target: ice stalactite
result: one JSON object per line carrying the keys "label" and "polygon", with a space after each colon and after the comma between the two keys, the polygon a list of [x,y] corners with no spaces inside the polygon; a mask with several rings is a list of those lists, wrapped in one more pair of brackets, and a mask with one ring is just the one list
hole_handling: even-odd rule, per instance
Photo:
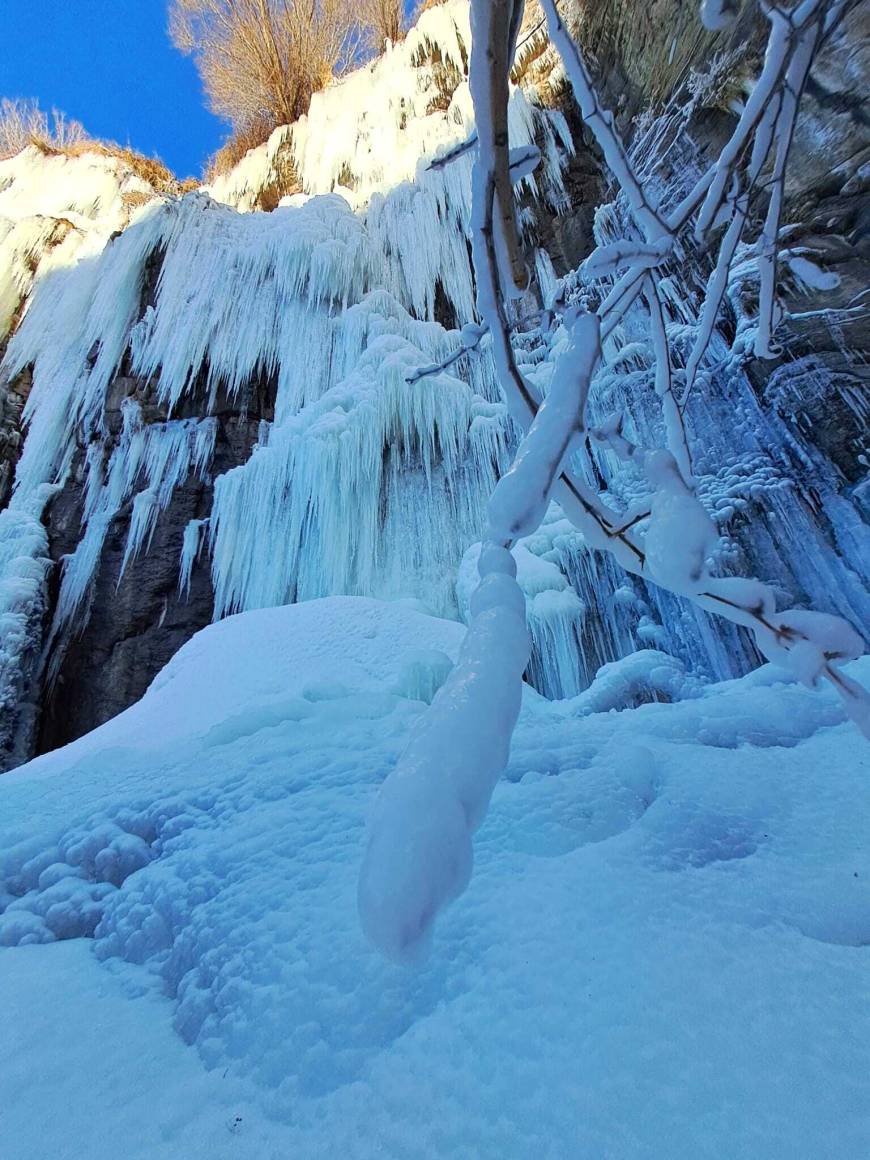
{"label": "ice stalactite", "polygon": [[[93,370],[97,351],[88,335],[88,314],[98,285],[95,276],[99,256],[113,235],[148,212],[147,205],[160,197],[122,158],[98,152],[69,157],[31,145],[15,156],[0,162],[0,354],[13,330],[0,378],[0,501],[6,502],[4,476],[15,474],[15,490],[0,520],[0,769],[26,759],[31,752],[39,706],[38,678],[44,621],[49,606],[46,585],[51,563],[42,512],[68,471],[74,454],[75,432],[85,402],[79,391],[81,372],[90,359]],[[16,405],[8,408],[10,380],[38,360],[28,400],[29,380],[15,393]],[[139,275],[135,262],[106,288],[109,300],[123,285],[126,274]],[[22,439],[20,407],[26,398],[23,417],[30,427],[27,439]],[[115,302],[124,329],[124,293]]]}
{"label": "ice stalactite", "polygon": [[[756,260],[747,254],[737,265],[730,293],[738,335],[730,346],[724,333],[714,330],[704,363],[697,369],[704,382],[687,396],[683,417],[691,445],[698,492],[722,536],[715,553],[723,572],[758,574],[777,585],[781,598],[832,611],[859,628],[870,621],[867,530],[858,505],[845,490],[837,469],[794,420],[794,412],[840,390],[847,406],[854,406],[854,379],[842,374],[842,388],[834,373],[812,357],[783,362],[773,374],[761,399],[741,359],[741,351],[752,348],[755,321],[742,314],[740,296],[758,275]],[[720,622],[688,602],[625,574],[568,529],[555,540],[557,562],[590,612],[581,639],[581,662],[590,651],[600,659],[650,645],[666,649],[708,678],[723,679],[743,673],[759,661],[758,651],[743,630]],[[595,378],[589,397],[590,427],[606,423],[612,414],[624,415],[632,441],[642,446],[660,446],[667,441],[653,367],[649,311],[638,303],[604,342],[604,362]],[[696,338],[692,303],[703,283],[697,255],[681,250],[659,281],[664,303],[663,323],[674,354],[676,381],[681,382]],[[594,442],[586,450],[585,472],[604,485],[616,509],[630,513],[648,491],[648,484],[634,463],[622,461],[609,445]],[[634,234],[626,199],[622,195],[596,212],[595,240],[605,253],[629,244]],[[595,289],[601,271],[589,269],[561,282],[557,291],[565,301],[608,290],[609,281]],[[548,356],[523,369],[544,393],[562,339],[557,327]],[[695,176],[691,154],[669,186],[657,179],[657,196],[667,206]],[[658,130],[653,122],[646,131],[654,139]],[[589,632],[598,637],[590,650]],[[586,685],[595,672],[583,674]]]}
{"label": "ice stalactite", "polygon": [[119,581],[129,563],[150,539],[159,516],[169,503],[175,488],[193,472],[202,477],[210,465],[216,428],[215,419],[171,420],[165,423],[143,424],[140,406],[130,398],[122,404],[123,428],[104,472],[98,443],[96,454],[88,456],[84,512],[83,517],[84,533],[74,553],[65,558],[52,632],[53,638],[76,622],[98,563],[108,529],[124,503],[133,495],[132,514]]}
{"label": "ice stalactite", "polygon": [[15,156],[0,161],[0,339],[2,343],[37,281],[78,261],[99,254],[111,234],[124,228],[137,213],[138,208],[159,195],[120,158],[96,153],[71,157],[49,153],[32,144]]}
{"label": "ice stalactite", "polygon": [[[522,538],[512,550],[517,570],[517,582],[525,598],[527,622],[531,639],[531,650],[527,678],[538,691],[551,698],[562,698],[576,696],[587,685],[582,649],[584,626],[594,610],[583,602],[558,562],[558,557],[553,547],[554,523],[570,528],[554,504],[550,514],[554,518],[531,536]],[[464,555],[457,582],[457,600],[464,619],[468,620],[471,596],[476,583],[480,545],[476,544]]]}
{"label": "ice stalactite", "polygon": [[26,760],[28,756],[37,714],[37,705],[31,695],[31,683],[39,658],[42,620],[46,611],[45,580],[50,565],[47,537],[38,515],[21,508],[0,511],[0,768]]}
{"label": "ice stalactite", "polygon": [[371,340],[352,374],[270,433],[268,446],[256,449],[249,462],[217,479],[210,533],[217,614],[337,593],[419,597],[435,612],[449,615],[453,609],[451,573],[436,570],[434,561],[456,561],[476,529],[480,511],[504,461],[503,407],[472,393],[462,380],[446,374],[428,379],[423,390],[406,379],[419,363],[422,350],[388,327],[388,320],[370,315],[370,322],[383,332]]}
{"label": "ice stalactite", "polygon": [[207,518],[190,520],[185,528],[183,538],[179,569],[179,591],[185,596],[189,596],[192,571],[202,549],[209,521]]}

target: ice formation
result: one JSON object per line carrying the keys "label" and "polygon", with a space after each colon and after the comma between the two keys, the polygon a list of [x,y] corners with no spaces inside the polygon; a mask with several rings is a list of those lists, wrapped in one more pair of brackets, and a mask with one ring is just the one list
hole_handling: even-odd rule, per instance
{"label": "ice formation", "polygon": [[[77,262],[84,268],[95,261],[113,234],[125,228],[157,193],[120,158],[96,153],[70,157],[29,146],[17,156],[0,161],[0,353],[4,351],[9,333],[36,296],[32,293],[38,285],[47,304],[41,320],[46,323],[61,299],[52,289],[75,284]],[[52,468],[56,452],[71,432],[73,399],[66,374],[66,391],[58,379],[58,409],[36,422],[26,455],[35,465],[12,506],[0,511],[0,748],[14,764],[28,754],[38,710],[33,681],[38,670],[42,624],[49,606],[45,584],[50,565],[46,532],[40,519],[43,508],[55,492],[53,481],[60,477]],[[74,330],[78,319],[75,295],[65,302],[61,322]],[[45,377],[53,385],[61,364],[52,364],[46,349]],[[5,380],[0,373],[0,418],[4,411]]]}
{"label": "ice formation", "polygon": [[[199,193],[149,206],[99,254],[45,277],[10,345],[2,368],[9,378],[32,364],[34,385],[25,411],[31,433],[18,467],[13,507],[31,511],[43,485],[62,483],[73,469],[86,477],[82,543],[66,563],[50,640],[56,641],[88,615],[86,596],[108,524],[124,502],[133,501],[125,564],[146,546],[172,490],[191,471],[210,469],[209,422],[175,419],[177,412],[208,415],[219,392],[234,399],[259,375],[275,385],[275,416],[248,462],[216,480],[207,542],[214,580],[216,614],[339,592],[422,598],[433,611],[456,614],[452,571],[479,531],[479,515],[503,464],[510,433],[485,360],[411,384],[408,379],[421,364],[441,361],[457,339],[434,320],[438,294],[457,328],[474,321],[474,309],[467,241],[470,155],[433,169],[426,159],[471,133],[462,59],[468,40],[466,5],[454,3],[426,12],[418,30],[384,60],[326,91],[291,136],[304,193],[268,213],[240,213]],[[542,146],[544,164],[518,182],[518,193],[562,201],[561,173],[571,145],[562,114],[538,109],[517,89],[511,106],[517,143]],[[119,406],[111,385],[123,361],[126,374],[147,385],[143,399],[167,416],[162,422],[138,423],[138,399],[122,400],[123,430],[112,435],[107,408]],[[263,185],[265,156],[285,142],[281,132],[256,156],[248,156],[232,181]],[[432,109],[436,72],[449,64],[452,103]],[[252,207],[225,184],[212,192],[244,210]],[[360,174],[356,196],[337,180],[347,168]],[[327,134],[317,118],[346,127]],[[365,125],[378,126],[378,141],[367,140]],[[363,103],[347,101],[348,84]]]}
{"label": "ice formation", "polygon": [[51,271],[71,265],[79,259],[98,254],[110,236],[127,225],[138,206],[156,198],[155,190],[120,158],[94,153],[72,157],[48,153],[31,145],[15,157],[0,161],[0,346],[33,287],[35,278],[45,278]]}

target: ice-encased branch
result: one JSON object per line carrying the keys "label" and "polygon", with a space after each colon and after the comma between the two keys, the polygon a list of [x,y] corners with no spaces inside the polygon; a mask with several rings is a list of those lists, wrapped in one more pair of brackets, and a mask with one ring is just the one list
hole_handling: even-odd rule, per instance
{"label": "ice-encased branch", "polygon": [[634,171],[625,148],[615,128],[612,114],[603,108],[581,52],[565,26],[556,6],[555,0],[540,0],[547,19],[549,38],[561,55],[570,82],[585,122],[594,136],[610,169],[624,192],[635,218],[649,241],[669,233],[669,227],[660,217],[647,190]]}
{"label": "ice-encased branch", "polygon": [[[436,914],[466,888],[472,869],[472,834],[483,819],[492,791],[506,764],[522,694],[522,678],[530,652],[523,593],[516,582],[516,564],[509,550],[513,538],[533,532],[543,517],[572,437],[579,429],[592,375],[600,356],[599,321],[595,315],[577,313],[570,318],[570,357],[562,359],[546,399],[540,406],[525,392],[520,400],[533,416],[511,468],[497,484],[489,505],[489,528],[478,566],[480,579],[471,602],[471,619],[458,661],[421,721],[398,764],[383,784],[373,811],[359,882],[358,901],[363,928],[372,942],[387,956],[405,962],[425,952]],[[478,306],[495,337],[500,360],[513,362],[499,291],[499,271],[493,243],[493,211],[497,198],[495,141],[499,117],[480,120],[480,149],[474,177],[475,203],[482,212],[479,231],[475,231],[487,277],[478,279]],[[479,0],[473,10],[477,51],[472,57],[472,90],[484,105],[490,100],[489,67],[479,60],[488,41],[478,32],[482,13],[485,22],[492,15]]]}
{"label": "ice-encased branch", "polygon": [[416,728],[404,753],[380,789],[371,817],[358,886],[358,904],[363,930],[374,945],[387,957],[402,962],[414,961],[426,952],[436,914],[466,889],[472,869],[472,835],[484,817],[492,791],[507,762],[511,737],[521,705],[522,677],[531,647],[525,617],[525,598],[516,581],[516,564],[508,548],[489,543],[479,557],[480,582],[471,602],[471,620],[456,664]]}
{"label": "ice-encased branch", "polygon": [[359,884],[359,909],[365,934],[385,955],[399,961],[413,960],[426,950],[436,914],[466,889],[472,867],[472,835],[484,817],[493,789],[507,762],[511,737],[521,705],[522,679],[530,651],[523,594],[516,581],[516,564],[508,548],[515,538],[533,533],[545,515],[557,475],[577,427],[600,351],[598,318],[580,313],[572,318],[570,351],[518,449],[512,467],[497,484],[490,501],[487,538],[478,563],[480,580],[471,601],[471,619],[458,661],[421,720],[399,762],[381,788],[372,815]]}
{"label": "ice-encased branch", "polygon": [[[810,686],[825,677],[838,690],[852,719],[870,737],[870,698],[838,665],[863,653],[863,641],[844,621],[829,615],[794,610],[777,613],[774,591],[757,580],[711,577],[710,562],[718,530],[693,491],[684,426],[678,429],[666,333],[649,253],[636,246],[621,253],[630,263],[595,316],[577,313],[566,318],[571,340],[560,356],[544,403],[519,369],[512,349],[499,256],[498,216],[509,151],[505,136],[507,88],[492,76],[493,69],[507,68],[505,26],[514,30],[522,5],[472,0],[473,43],[470,82],[478,128],[478,154],[473,181],[472,243],[480,315],[492,338],[495,366],[510,410],[526,433],[512,468],[496,487],[490,506],[490,526],[479,564],[480,581],[471,603],[471,620],[457,665],[421,719],[402,758],[381,789],[373,813],[359,884],[359,905],[363,927],[373,943],[389,956],[404,961],[426,949],[437,913],[466,889],[472,869],[472,834],[479,825],[506,760],[521,700],[521,680],[529,650],[524,601],[509,548],[514,537],[534,531],[553,493],[593,547],[607,549],[628,570],[752,630],[760,650]],[[585,402],[603,334],[643,291],[647,296],[659,369],[656,388],[665,408],[672,451],[637,449],[623,437],[619,423],[598,433],[637,460],[652,489],[649,505],[622,523],[564,463],[578,434],[585,429]],[[728,164],[725,184],[718,165],[678,208],[663,231],[631,168],[617,161],[616,178],[627,185],[630,202],[648,243],[683,227],[708,193],[704,212],[718,217],[723,198],[731,198],[730,220],[706,297],[695,353],[696,371],[711,336],[725,280],[744,224],[748,192],[767,155],[782,100],[773,84],[765,100],[737,129],[747,135],[759,125],[747,174]],[[611,153],[617,141],[593,91],[584,98]],[[806,0],[786,20],[785,40],[805,25],[819,5]],[[766,66],[782,77],[782,45],[772,44]],[[579,53],[566,33],[557,42],[583,65]],[[560,26],[552,0],[543,0],[548,12]],[[639,541],[638,523],[646,521],[646,533]],[[578,71],[584,85],[589,79],[584,66]],[[775,34],[784,26],[774,19]]]}
{"label": "ice-encased branch", "polygon": [[511,541],[534,532],[544,518],[554,483],[561,472],[573,438],[581,428],[592,375],[600,357],[600,323],[596,315],[583,312],[566,319],[569,341],[556,366],[548,392],[518,449],[512,466],[497,484],[489,504],[490,535],[497,541]]}
{"label": "ice-encased branch", "polygon": [[759,280],[759,311],[754,353],[761,358],[775,357],[778,352],[773,344],[773,332],[775,328],[777,256],[777,248],[782,209],[785,193],[785,180],[787,164],[796,125],[799,104],[822,32],[821,21],[814,21],[800,33],[796,50],[787,71],[781,99],[781,106],[775,129],[776,150],[770,184],[770,199],[763,229],[758,244]]}

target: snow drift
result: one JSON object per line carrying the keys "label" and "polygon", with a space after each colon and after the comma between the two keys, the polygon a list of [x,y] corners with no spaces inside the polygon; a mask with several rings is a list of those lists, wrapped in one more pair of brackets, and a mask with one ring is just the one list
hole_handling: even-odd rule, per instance
{"label": "snow drift", "polygon": [[366,945],[356,916],[356,883],[367,818],[379,787],[458,653],[463,628],[397,604],[343,597],[235,616],[198,634],[174,659],[141,702],[94,733],[0,780],[0,987],[13,1014],[0,1043],[0,1097],[16,1160],[124,1154],[134,1159],[345,1154],[349,1157],[572,1155],[783,1158],[826,1154],[833,1138],[843,1160],[864,1160],[866,1019],[868,758],[832,693],[806,691],[769,667],[739,681],[704,689],[672,678],[669,693],[687,700],[618,711],[668,662],[652,657],[609,672],[595,696],[549,704],[527,687],[509,765],[475,840],[475,878],[440,921],[430,960],[415,971],[389,965]]}

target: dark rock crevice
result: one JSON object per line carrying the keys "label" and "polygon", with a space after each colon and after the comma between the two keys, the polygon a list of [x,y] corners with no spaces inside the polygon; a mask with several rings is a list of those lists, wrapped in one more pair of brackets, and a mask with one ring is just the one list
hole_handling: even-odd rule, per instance
{"label": "dark rock crevice", "polygon": [[[221,392],[214,407],[217,429],[211,469],[205,481],[192,474],[176,489],[157,522],[152,539],[120,576],[131,521],[132,501],[126,503],[111,522],[89,590],[78,633],[60,636],[45,659],[44,672],[52,675],[44,689],[36,752],[57,748],[105,722],[140,698],[153,678],[189,638],[213,620],[213,592],[206,551],[201,552],[192,569],[188,593],[179,592],[179,569],[185,528],[191,520],[206,520],[211,514],[214,478],[247,460],[258,437],[261,420],[274,417],[274,384],[264,380],[252,383],[241,399],[233,400]],[[50,609],[56,609],[63,557],[75,550],[81,536],[83,478],[80,455],[78,469],[48,507],[44,517],[54,566],[50,582]],[[120,404],[126,397],[141,401],[145,423],[166,421],[166,407],[156,401],[152,385],[119,375],[111,386],[106,414],[107,427],[115,438],[120,428]],[[194,403],[192,414],[203,414],[203,401],[197,409]]]}

